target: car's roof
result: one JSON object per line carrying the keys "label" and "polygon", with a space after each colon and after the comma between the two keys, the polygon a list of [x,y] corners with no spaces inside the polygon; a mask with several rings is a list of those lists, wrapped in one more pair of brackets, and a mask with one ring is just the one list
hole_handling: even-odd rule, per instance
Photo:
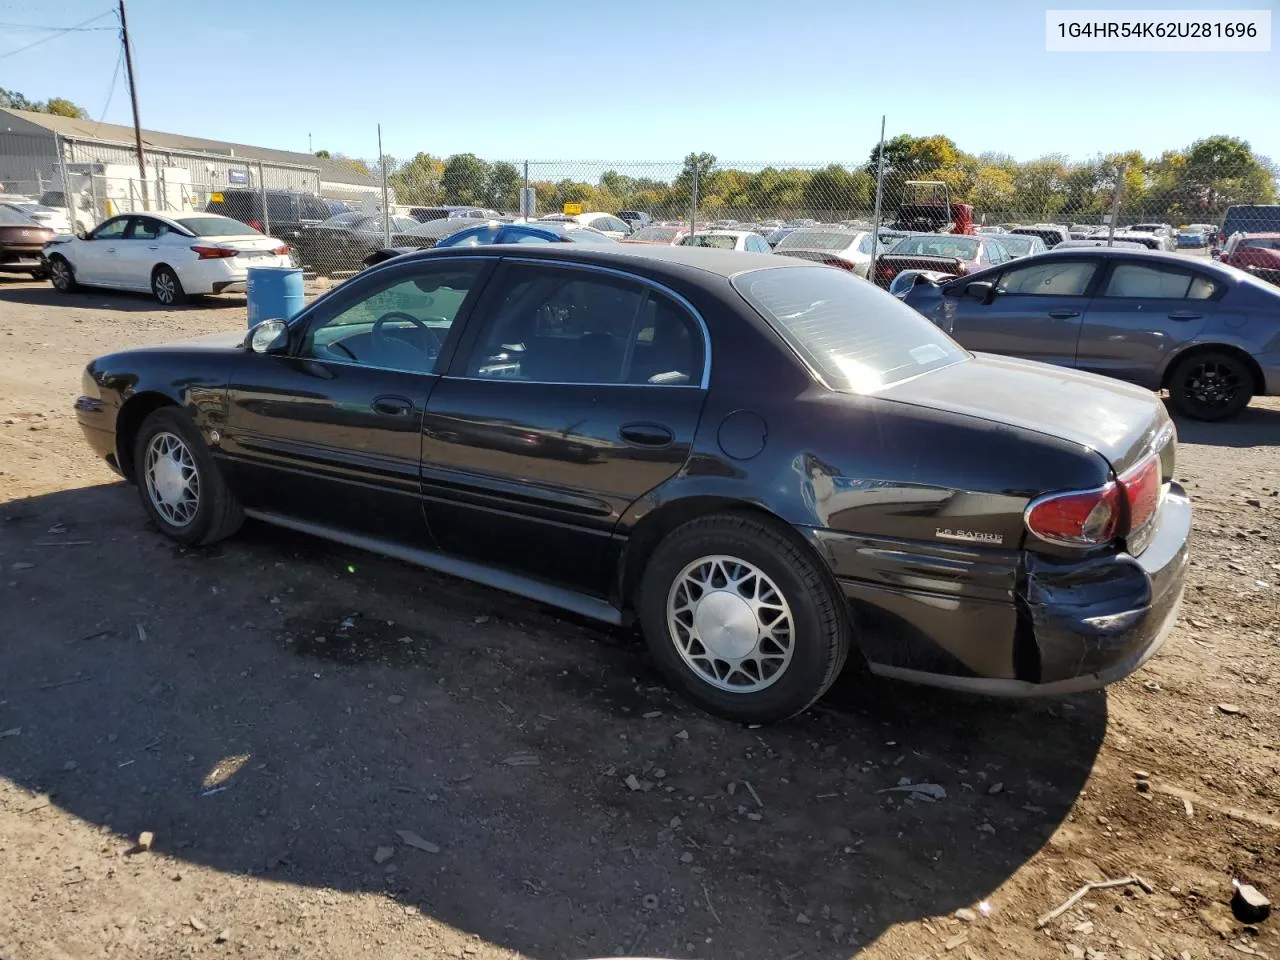
{"label": "car's roof", "polygon": [[1271,231],[1267,232],[1240,232],[1239,235],[1242,239],[1280,239],[1280,232]]}
{"label": "car's roof", "polygon": [[1141,250],[1130,248],[1100,247],[1075,247],[1065,251],[1059,251],[1056,247],[1044,253],[1035,255],[1039,258],[1052,258],[1062,256],[1100,256],[1104,258],[1124,258],[1141,257],[1144,262],[1157,261],[1170,265],[1205,272],[1226,274],[1228,269],[1211,260],[1190,259],[1184,255],[1145,248]]}
{"label": "car's roof", "polygon": [[659,273],[692,275],[696,272],[727,278],[749,271],[772,268],[787,269],[816,267],[811,261],[781,257],[768,253],[754,253],[698,247],[640,245],[595,245],[557,244],[551,245],[500,244],[471,247],[450,247],[425,250],[397,258],[393,261],[401,264],[412,258],[428,259],[443,256],[485,256],[504,255],[566,263],[581,263],[624,270],[653,270]]}
{"label": "car's roof", "polygon": [[711,228],[704,230],[698,230],[695,235],[715,235],[739,237],[744,237],[754,235],[754,231],[725,228]]}

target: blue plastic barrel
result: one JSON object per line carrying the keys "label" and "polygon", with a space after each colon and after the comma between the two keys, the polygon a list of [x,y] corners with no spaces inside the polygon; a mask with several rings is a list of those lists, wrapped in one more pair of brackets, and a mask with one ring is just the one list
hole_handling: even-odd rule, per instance
{"label": "blue plastic barrel", "polygon": [[263,320],[272,319],[290,319],[304,307],[304,291],[303,272],[300,268],[284,267],[250,267],[247,272],[246,292],[248,311],[248,326],[252,327]]}

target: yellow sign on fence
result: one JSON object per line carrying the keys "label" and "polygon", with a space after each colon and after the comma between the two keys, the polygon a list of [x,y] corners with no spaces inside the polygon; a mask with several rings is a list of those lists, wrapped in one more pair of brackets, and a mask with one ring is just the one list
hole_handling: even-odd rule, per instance
{"label": "yellow sign on fence", "polygon": [[563,206],[563,214],[571,216],[576,216],[582,214],[583,210],[583,206],[581,202],[566,202]]}
{"label": "yellow sign on fence", "polygon": [[224,202],[224,198],[222,192],[213,192],[210,196],[210,202],[215,203],[220,203]]}

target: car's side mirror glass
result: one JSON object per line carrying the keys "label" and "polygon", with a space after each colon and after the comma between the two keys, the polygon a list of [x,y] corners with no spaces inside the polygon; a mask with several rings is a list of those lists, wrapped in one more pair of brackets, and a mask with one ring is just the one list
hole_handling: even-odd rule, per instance
{"label": "car's side mirror glass", "polygon": [[985,302],[991,297],[994,289],[992,283],[984,281],[976,281],[967,284],[964,288],[965,294],[970,297]]}
{"label": "car's side mirror glass", "polygon": [[248,344],[253,353],[260,354],[278,354],[283,353],[287,350],[289,343],[289,328],[287,322],[281,319],[269,319],[261,322],[251,329],[248,339]]}

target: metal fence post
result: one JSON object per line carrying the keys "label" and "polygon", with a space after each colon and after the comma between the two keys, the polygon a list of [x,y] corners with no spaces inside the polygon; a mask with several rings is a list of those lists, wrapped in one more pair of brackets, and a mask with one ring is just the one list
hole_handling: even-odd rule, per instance
{"label": "metal fence post", "polygon": [[693,166],[691,200],[690,223],[690,237],[696,233],[696,224],[698,201],[699,177],[699,164],[697,155],[695,153],[695,161]]}
{"label": "metal fence post", "polygon": [[526,220],[532,220],[534,212],[533,204],[528,202],[529,194],[529,164],[526,159],[523,163],[523,191],[521,195],[521,212]]}
{"label": "metal fence post", "polygon": [[262,161],[258,161],[258,171],[259,191],[263,208],[263,219],[264,233],[270,235],[271,228],[267,194],[266,190],[264,168]]}
{"label": "metal fence post", "polygon": [[882,114],[882,125],[877,156],[877,176],[874,206],[871,262],[868,271],[868,278],[874,282],[875,267],[879,251],[879,231],[881,223],[883,184],[885,164],[884,151],[884,142],[886,117]]}
{"label": "metal fence post", "polygon": [[[67,208],[67,217],[71,222],[71,232],[76,233],[76,203],[71,194],[71,180],[67,175],[67,162],[62,149],[62,138],[55,133],[53,137],[54,145],[58,152],[58,172],[62,177],[62,205]],[[94,174],[90,173],[89,179],[92,183]]]}
{"label": "metal fence post", "polygon": [[1114,191],[1112,203],[1107,247],[1113,246],[1116,223],[1121,205],[1125,174],[1127,170],[1127,164],[1121,164],[1118,170],[1116,185]]}
{"label": "metal fence post", "polygon": [[383,151],[380,122],[377,126],[377,132],[379,155],[379,165],[382,184],[384,243],[386,247],[391,247],[391,214],[389,202],[388,177],[386,157]]}

